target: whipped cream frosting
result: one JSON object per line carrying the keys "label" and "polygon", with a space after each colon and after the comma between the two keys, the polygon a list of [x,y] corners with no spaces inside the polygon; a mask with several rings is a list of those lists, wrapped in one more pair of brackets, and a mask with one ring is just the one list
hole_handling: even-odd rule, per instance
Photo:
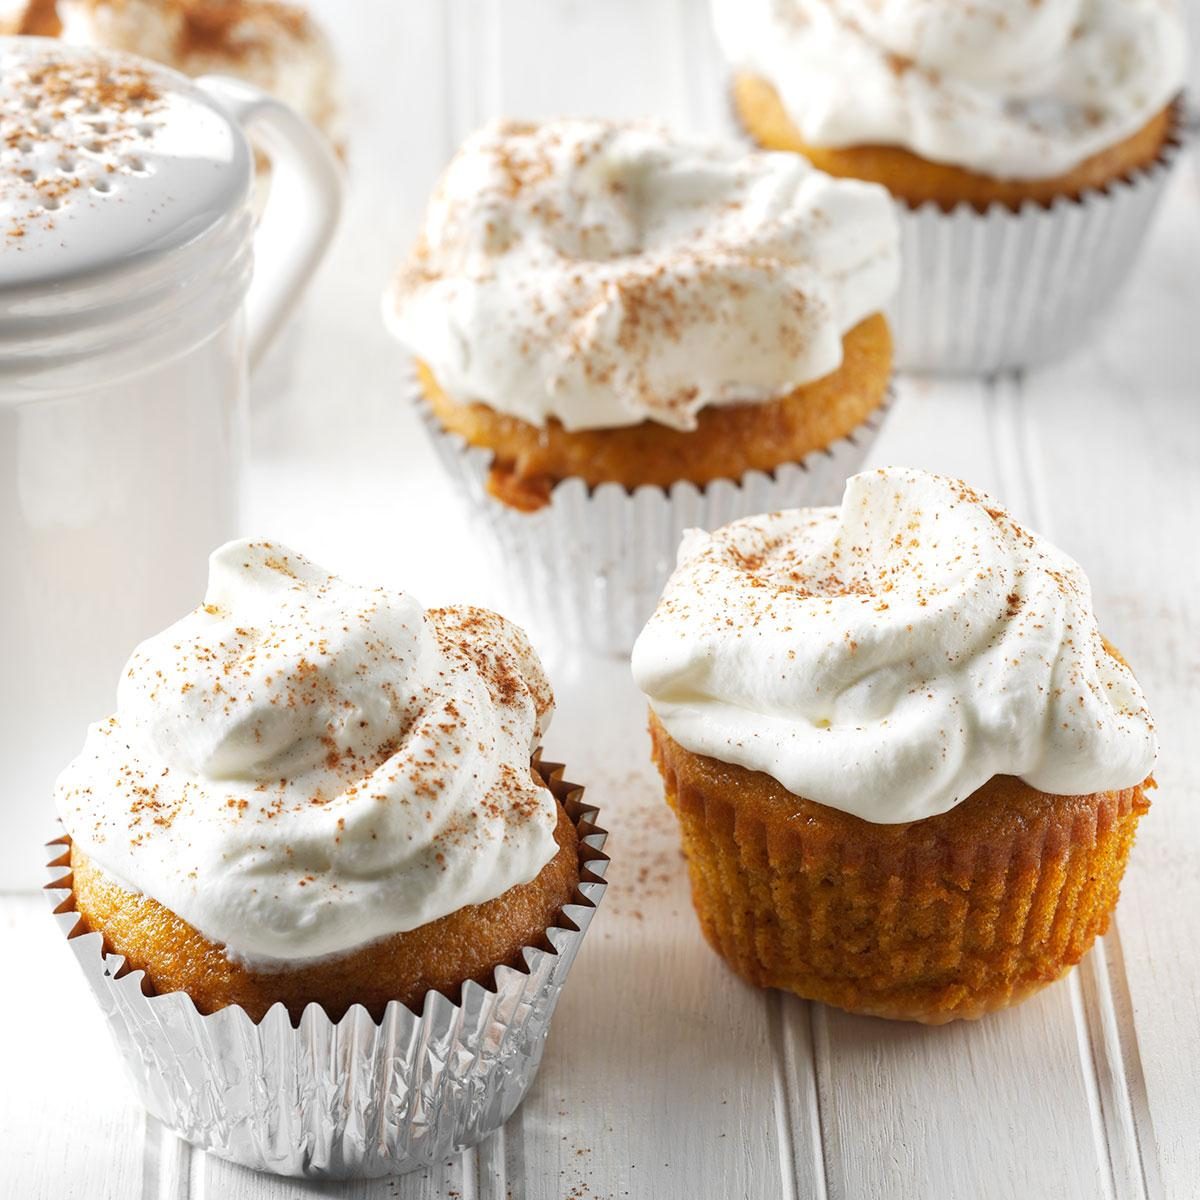
{"label": "whipped cream frosting", "polygon": [[307,117],[335,143],[341,143],[344,133],[336,63],[329,39],[301,7],[276,0],[57,0],[62,39],[70,43],[123,50],[159,61],[192,76],[213,73],[232,75],[259,87]]}
{"label": "whipped cream frosting", "polygon": [[735,68],[751,71],[772,83],[805,142],[818,146],[897,145],[932,160],[1003,178],[1038,179],[1066,173],[1088,157],[1132,135],[1180,92],[1186,72],[1186,38],[1183,15],[1175,0],[711,0],[718,40]]}
{"label": "whipped cream frosting", "polygon": [[532,773],[530,759],[553,710],[552,692],[523,632],[492,612],[468,607],[425,610],[410,595],[342,582],[283,546],[238,540],[213,552],[205,604],[134,651],[119,685],[117,713],[90,728],[83,750],[58,779],[55,799],[66,830],[90,859],[123,885],[156,899],[239,960],[271,963],[331,956],[490,899],[534,877],[555,853],[556,801]]}
{"label": "whipped cream frosting", "polygon": [[794,156],[680,142],[656,127],[571,118],[539,125],[497,122],[472,135],[450,163],[432,198],[419,242],[384,304],[388,325],[410,351],[429,366],[442,390],[460,402],[480,402],[541,427],[554,417],[570,430],[627,426],[647,420],[691,430],[702,406],[768,400],[836,370],[842,361],[842,335],[888,303],[898,279],[898,234],[887,194],[873,185],[831,179]]}
{"label": "whipped cream frosting", "polygon": [[958,481],[911,469],[887,468],[851,477],[840,507],[788,511],[740,520],[710,535],[690,530],[658,609],[633,647],[633,675],[669,734],[687,750],[769,774],[791,792],[876,823],[899,823],[929,818],[952,808],[997,774],[1013,775],[1049,794],[1079,794],[1132,787],[1147,778],[1156,756],[1156,738],[1142,692],[1129,670],[1106,651],[1094,617],[1088,580],[1076,563],[1042,538],[1018,525],[1002,507]]}

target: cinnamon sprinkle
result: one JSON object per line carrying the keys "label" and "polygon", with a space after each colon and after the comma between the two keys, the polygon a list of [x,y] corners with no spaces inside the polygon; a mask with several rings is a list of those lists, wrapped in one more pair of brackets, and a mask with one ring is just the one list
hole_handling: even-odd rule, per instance
{"label": "cinnamon sprinkle", "polygon": [[[135,173],[139,168],[138,159],[124,152],[145,137],[146,124],[158,110],[163,100],[152,74],[133,62],[110,60],[98,55],[17,62],[10,67],[6,87],[21,102],[7,105],[0,115],[0,144],[15,155],[0,183],[0,199],[15,207],[29,204],[27,212],[12,217],[5,234],[10,243],[25,238],[33,221],[53,225],[53,215],[73,194],[88,189],[99,192],[111,190],[104,175]],[[47,172],[36,151],[49,141],[61,148],[55,169]]]}

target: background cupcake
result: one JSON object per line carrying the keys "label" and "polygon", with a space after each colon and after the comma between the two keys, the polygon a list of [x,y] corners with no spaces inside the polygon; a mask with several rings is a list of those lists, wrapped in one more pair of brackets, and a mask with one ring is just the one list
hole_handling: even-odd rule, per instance
{"label": "background cupcake", "polygon": [[431,200],[421,238],[386,302],[388,324],[417,360],[422,404],[443,457],[492,526],[533,621],[604,649],[627,650],[669,569],[679,535],[690,524],[712,526],[743,512],[832,496],[859,462],[886,402],[891,360],[890,336],[881,312],[894,290],[897,267],[894,220],[882,189],[831,180],[792,156],[754,155],[676,141],[656,128],[591,120],[568,120],[536,125],[498,122],[470,138],[451,163]]}
{"label": "background cupcake", "polygon": [[660,606],[633,649],[633,674],[650,699],[653,751],[680,826],[698,914],[707,939],[748,980],[866,1014],[938,1023],[1007,1006],[1065,973],[1108,925],[1156,754],[1156,735],[1134,676],[1098,632],[1086,578],[1074,562],[963,483],[913,470],[888,468],[852,478],[840,508],[801,510],[742,520],[712,535],[690,534]]}
{"label": "background cupcake", "polygon": [[936,0],[894,0],[882,6],[857,0],[754,0],[750,5],[712,0],[718,37],[735,70],[731,93],[738,120],[758,145],[800,152],[830,173],[882,182],[900,201],[904,273],[895,311],[898,362],[903,367],[979,371],[1043,362],[1072,348],[1121,285],[1136,255],[1175,151],[1176,103],[1184,80],[1186,53],[1182,14],[1172,0],[1050,0],[1037,4],[1006,0],[967,5]]}
{"label": "background cupcake", "polygon": [[[534,759],[552,710],[552,692],[522,632],[492,612],[474,608],[423,609],[408,595],[346,584],[279,545],[235,541],[213,554],[206,603],[135,651],[121,679],[116,715],[92,727],[80,756],[60,776],[55,796],[67,835],[56,861],[71,874],[58,884],[77,955],[106,1012],[145,1104],[171,1128],[202,1147],[246,1165],[291,1174],[384,1174],[412,1168],[479,1139],[507,1119],[534,1076],[557,995],[598,896],[596,833],[574,787]],[[260,1088],[239,1087],[250,1056]]]}
{"label": "background cupcake", "polygon": [[[324,134],[333,150],[343,161],[347,155],[346,119],[338,61],[327,33],[301,4],[280,0],[36,0],[42,31],[74,44],[114,49],[152,59],[192,77],[214,74],[234,77],[261,89],[291,107]],[[253,391],[255,404],[279,403],[294,384],[293,367],[303,338],[315,336],[313,311],[304,303],[255,369]],[[267,156],[258,153],[254,209],[260,217],[268,204],[272,175]]]}
{"label": "background cupcake", "polygon": [[336,61],[326,35],[301,6],[272,0],[104,0],[49,0],[41,7],[56,11],[59,37],[71,43],[116,49],[154,59],[192,76],[214,73],[236,76],[278,98],[309,119],[343,153],[345,132]]}

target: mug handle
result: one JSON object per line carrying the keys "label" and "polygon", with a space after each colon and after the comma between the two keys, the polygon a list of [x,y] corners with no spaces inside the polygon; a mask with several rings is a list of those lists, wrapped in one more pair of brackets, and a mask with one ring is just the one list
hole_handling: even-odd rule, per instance
{"label": "mug handle", "polygon": [[232,77],[209,75],[195,80],[260,144],[270,161],[272,174],[267,201],[254,239],[255,265],[246,300],[248,359],[251,369],[257,364],[296,304],[304,288],[322,260],[337,223],[342,201],[342,171],[324,137],[293,109],[254,86]]}

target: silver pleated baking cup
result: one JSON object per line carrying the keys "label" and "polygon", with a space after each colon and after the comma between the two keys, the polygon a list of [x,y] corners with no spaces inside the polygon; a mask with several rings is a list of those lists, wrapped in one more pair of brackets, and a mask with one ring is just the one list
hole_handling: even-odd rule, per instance
{"label": "silver pleated baking cup", "polygon": [[964,203],[947,212],[929,202],[916,208],[897,204],[901,241],[901,283],[889,314],[895,339],[897,366],[904,370],[956,373],[985,373],[1037,365],[1059,358],[1082,344],[1128,278],[1180,151],[1179,135],[1173,135],[1155,163],[1103,188],[1044,205],[1027,202],[1017,211],[995,203],[982,212]]}
{"label": "silver pleated baking cup", "polygon": [[[903,371],[981,374],[1038,365],[1061,357],[1082,344],[1128,278],[1161,199],[1171,169],[1200,122],[1187,97],[1175,101],[1173,129],[1155,162],[1101,188],[1088,190],[1077,199],[1060,198],[1049,205],[1027,202],[1017,210],[995,203],[982,212],[965,203],[947,211],[930,202],[916,207],[897,201],[901,256],[901,283],[887,314],[893,332],[896,367]],[[741,120],[730,88],[728,110],[733,126],[746,140],[758,145]]]}
{"label": "silver pleated baking cup", "polygon": [[257,1025],[239,1006],[202,1016],[185,993],[145,995],[143,971],[130,971],[123,957],[104,953],[101,934],[86,932],[75,911],[66,837],[49,844],[53,858],[47,892],[57,920],[103,1010],[120,1055],[145,1108],[184,1139],[220,1157],[254,1169],[292,1176],[335,1178],[388,1176],[430,1165],[450,1153],[475,1144],[504,1123],[524,1098],[537,1072],[559,993],[605,889],[605,831],[596,826],[597,810],[582,803],[582,788],[564,781],[560,764],[540,763],[541,774],[577,826],[580,848],[580,883],[574,899],[545,937],[552,949],[524,948],[525,969],[497,967],[493,988],[468,981],[457,1004],[431,991],[419,1016],[396,1001],[389,1004],[379,1024],[357,1005],[335,1023],[312,1003],[294,1028],[283,1005],[275,1005]]}
{"label": "silver pleated baking cup", "polygon": [[446,431],[418,390],[415,401],[437,454],[489,536],[485,539],[497,559],[496,567],[508,583],[513,617],[524,624],[536,644],[550,636],[567,648],[585,647],[601,654],[626,655],[652,612],[675,562],[681,535],[689,528],[715,529],[741,517],[788,508],[839,503],[846,479],[860,468],[891,403],[891,397],[849,435],[795,463],[783,465],[772,472],[749,471],[736,480],[719,480],[702,486],[680,481],[669,488],[642,486],[631,491],[613,482],[591,487],[576,477],[556,484],[547,505],[534,513],[520,511],[493,498],[486,485],[493,458],[489,450],[469,446],[461,436]]}

